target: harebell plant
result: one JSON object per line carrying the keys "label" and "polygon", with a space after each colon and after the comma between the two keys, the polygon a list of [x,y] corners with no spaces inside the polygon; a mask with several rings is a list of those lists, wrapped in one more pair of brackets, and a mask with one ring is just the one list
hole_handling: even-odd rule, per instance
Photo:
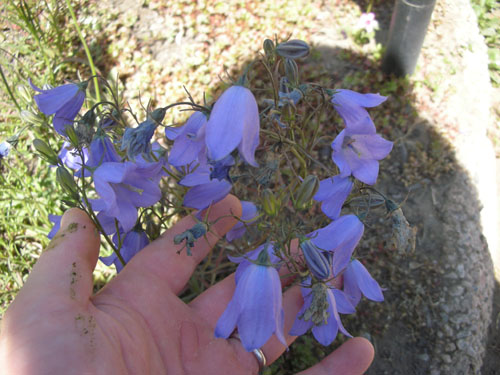
{"label": "harebell plant", "polygon": [[[186,101],[146,109],[144,114],[134,114],[120,99],[113,87],[100,77],[103,101],[92,100],[87,90],[92,81],[62,83],[59,87],[45,86],[34,77],[30,81],[34,103],[24,115],[53,130],[53,141],[36,139],[33,146],[55,171],[65,205],[81,207],[93,220],[113,255],[102,254],[101,261],[120,272],[132,258],[183,214],[196,216],[196,225],[174,238],[189,256],[211,228],[206,211],[230,193],[240,197],[244,213],[220,246],[236,268],[234,296],[216,324],[215,337],[227,338],[237,330],[246,351],[262,347],[273,334],[285,345],[281,277],[295,280],[301,287],[304,302],[290,333],[298,336],[310,331],[321,344],[329,345],[339,333],[350,336],[342,321],[342,314],[352,314],[363,296],[374,301],[383,301],[383,290],[369,272],[370,265],[356,259],[356,249],[364,231],[364,221],[371,207],[370,197],[377,196],[373,201],[382,206],[386,198],[373,188],[379,175],[379,162],[391,153],[393,143],[378,133],[369,111],[383,104],[387,98],[376,93],[360,93],[339,87],[327,87],[300,80],[299,67],[310,52],[309,44],[299,40],[266,40],[261,55],[245,69],[244,74],[222,85],[219,95],[211,102],[196,103],[189,93]],[[173,125],[165,123],[170,111],[190,111],[186,123]],[[328,162],[318,159],[319,149],[326,147],[332,156]],[[61,217],[50,215],[54,227],[48,236],[56,236]],[[267,86],[258,90],[251,84],[257,73]],[[2,142],[0,157],[4,163],[11,146]]]}

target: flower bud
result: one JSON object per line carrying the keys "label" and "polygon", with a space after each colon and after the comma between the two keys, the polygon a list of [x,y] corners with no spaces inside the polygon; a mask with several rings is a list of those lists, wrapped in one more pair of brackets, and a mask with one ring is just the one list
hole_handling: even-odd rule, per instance
{"label": "flower bud", "polygon": [[65,126],[65,133],[69,140],[72,146],[76,148],[79,146],[79,140],[74,127],[72,127],[74,126],[69,124]]}
{"label": "flower bud", "polygon": [[322,251],[315,246],[309,239],[304,239],[306,240],[301,241],[300,246],[304,255],[307,265],[309,269],[314,276],[320,280],[323,280],[329,278],[331,274],[331,266],[327,258]]}
{"label": "flower bud", "polygon": [[22,110],[20,114],[21,119],[25,122],[31,124],[35,125],[39,125],[43,124],[44,120],[39,115],[27,110]]}
{"label": "flower bud", "polygon": [[262,206],[264,211],[268,216],[272,217],[277,216],[278,213],[280,209],[280,203],[276,198],[270,189],[266,189],[263,191],[262,198]]}
{"label": "flower bud", "polygon": [[33,142],[34,148],[38,151],[40,155],[46,159],[51,165],[56,165],[60,162],[59,161],[57,154],[43,141],[39,139],[35,139]]}
{"label": "flower bud", "polygon": [[56,172],[56,178],[61,187],[75,199],[78,199],[78,191],[77,186],[72,175],[65,168],[61,166],[58,166]]}
{"label": "flower bud", "polygon": [[303,210],[308,208],[314,196],[319,188],[319,181],[317,177],[313,175],[308,175],[299,187],[297,191],[297,195],[296,199],[294,203],[294,207],[299,210]]}
{"label": "flower bud", "polygon": [[279,44],[276,48],[276,53],[281,56],[285,58],[296,59],[307,56],[310,52],[310,47],[306,42],[299,40],[291,40]]}
{"label": "flower bud", "polygon": [[16,86],[16,89],[20,97],[27,103],[31,103],[32,99],[31,93],[29,89],[24,85],[20,84]]}
{"label": "flower bud", "polygon": [[161,123],[162,122],[164,118],[166,113],[166,109],[164,108],[158,108],[153,111],[150,116],[152,120],[153,120],[157,123]]}
{"label": "flower bud", "polygon": [[298,67],[296,63],[293,59],[287,58],[286,57],[284,67],[285,65],[285,74],[288,80],[291,84],[293,86],[297,86],[299,78]]}
{"label": "flower bud", "polygon": [[146,229],[145,231],[148,237],[152,240],[153,240],[159,237],[161,233],[161,224],[157,223],[152,220],[148,220],[146,223]]}
{"label": "flower bud", "polygon": [[275,46],[273,41],[269,39],[266,39],[263,44],[263,48],[266,56],[269,60],[270,59],[274,58],[275,54]]}

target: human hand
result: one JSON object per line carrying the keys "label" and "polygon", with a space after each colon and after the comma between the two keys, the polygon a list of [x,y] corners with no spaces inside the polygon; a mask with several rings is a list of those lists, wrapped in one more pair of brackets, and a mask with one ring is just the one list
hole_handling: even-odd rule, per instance
{"label": "human hand", "polygon": [[[177,254],[182,245],[174,245],[173,237],[195,225],[193,217],[186,217],[135,256],[117,277],[96,294],[92,296],[92,274],[99,255],[99,236],[92,222],[83,211],[76,209],[67,210],[62,219],[60,231],[40,257],[24,285],[3,318],[0,340],[0,373],[21,375],[26,374],[229,374],[257,374],[259,365],[254,354],[245,351],[238,339],[232,338],[227,340],[214,337],[214,327],[231,298],[235,287],[233,274],[207,290],[187,305],[176,296],[184,287],[197,265],[207,254],[211,248],[237,221],[230,215],[241,216],[241,205],[235,197],[229,196],[210,209],[209,222],[221,217],[211,228],[205,239],[200,237],[193,249],[193,255]],[[348,341],[320,363],[300,374],[306,375],[341,374],[362,374],[373,360],[373,346],[364,338],[355,338]],[[303,302],[299,286],[295,286],[284,292],[283,305],[285,313],[285,338],[290,345],[296,337],[287,335]],[[276,360],[286,348],[273,336],[262,348],[269,364]]]}

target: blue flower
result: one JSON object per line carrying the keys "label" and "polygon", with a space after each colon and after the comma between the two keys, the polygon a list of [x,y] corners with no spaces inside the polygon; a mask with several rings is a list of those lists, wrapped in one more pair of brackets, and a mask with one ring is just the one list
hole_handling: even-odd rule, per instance
{"label": "blue flower", "polygon": [[340,171],[339,177],[343,178],[352,175],[360,181],[370,185],[374,185],[378,177],[379,167],[379,161],[386,157],[391,151],[393,146],[392,142],[386,140],[376,133],[374,129],[369,128],[361,133],[352,131],[350,128],[346,127],[346,129],[342,130],[331,144],[332,150],[332,159],[338,167]]}
{"label": "blue flower", "polygon": [[100,120],[98,126],[102,129],[109,128],[113,126],[117,125],[117,122],[115,120],[114,116],[115,114],[118,115],[118,112],[115,110],[113,110],[112,114],[108,114],[103,116]]}
{"label": "blue flower", "polygon": [[324,280],[329,278],[331,274],[331,265],[327,255],[313,244],[309,239],[304,239],[300,241],[300,247],[309,270],[318,280]]}
{"label": "blue flower", "polygon": [[194,186],[188,191],[184,197],[183,204],[186,207],[197,208],[195,209],[201,210],[225,198],[231,190],[232,184],[225,180],[220,181],[218,180],[213,180],[205,184]]}
{"label": "blue flower", "polygon": [[[75,175],[78,177],[81,177],[81,171],[82,165],[86,164],[88,160],[88,150],[86,147],[82,148],[84,158],[83,163],[80,156],[76,150],[71,150],[71,144],[66,140],[63,144],[61,149],[58,155],[61,160],[67,167],[76,171]],[[89,177],[89,171],[85,169],[85,177]]]}
{"label": "blue flower", "polygon": [[333,257],[332,264],[334,276],[337,276],[349,263],[351,256],[363,233],[364,229],[363,225],[357,216],[351,214],[342,216],[335,220],[325,227],[317,230],[308,235],[314,245],[323,250],[333,252]]}
{"label": "blue flower", "polygon": [[226,234],[226,239],[230,242],[234,240],[242,237],[246,231],[246,228],[244,222],[248,224],[252,223],[256,218],[258,214],[256,206],[252,202],[246,201],[241,201],[242,209],[241,221],[235,224],[233,228]]}
{"label": "blue flower", "polygon": [[322,202],[321,209],[330,219],[334,220],[338,218],[340,214],[343,205],[352,190],[353,184],[352,180],[348,177],[343,178],[339,176],[334,176],[321,181],[320,182],[320,186],[314,197],[315,200]]}
{"label": "blue flower", "polygon": [[95,168],[104,163],[111,162],[121,162],[122,160],[118,154],[111,140],[103,133],[99,134],[96,134],[90,145],[90,149],[89,158],[87,166]]}
{"label": "blue flower", "polygon": [[[149,240],[145,232],[141,230],[132,230],[123,236],[122,232],[122,244],[120,252],[125,262],[127,263],[141,250],[149,244]],[[115,264],[116,269],[118,273],[123,269],[123,265],[115,253],[114,253],[107,257],[100,257],[101,261],[108,266]],[[117,247],[118,245],[118,236],[116,233],[113,237],[113,241]]]}
{"label": "blue flower", "polygon": [[127,155],[130,160],[135,160],[135,157],[141,154],[146,156],[150,158],[150,154],[152,150],[150,141],[153,136],[156,129],[157,125],[153,120],[149,119],[139,124],[139,126],[135,128],[127,128],[124,133],[122,139],[121,150],[127,150]]}
{"label": "blue flower", "polygon": [[334,90],[328,90],[333,93],[331,101],[337,111],[344,121],[346,126],[350,131],[358,133],[363,133],[363,130],[375,132],[375,127],[368,113],[365,108],[374,107],[384,102],[387,98],[378,94],[362,94],[349,90],[344,89]]}
{"label": "blue flower", "polygon": [[165,130],[166,137],[171,140],[174,140],[168,159],[169,164],[176,167],[188,165],[200,157],[200,153],[204,154],[205,148],[205,126],[207,122],[206,116],[200,112],[196,112],[191,115],[186,124],[178,128],[167,127]]}
{"label": "blue flower", "polygon": [[113,162],[104,163],[95,170],[94,175],[94,182],[96,191],[101,198],[91,202],[93,211],[101,211],[108,217],[117,219],[125,232],[131,231],[137,221],[137,207],[148,207],[158,202],[161,197],[161,191],[158,185],[157,175],[162,171],[163,162],[140,164],[127,161],[123,163]]}
{"label": "blue flower", "polygon": [[152,153],[151,140],[159,123],[163,120],[166,112],[165,108],[160,108],[153,111],[148,117],[148,119],[141,123],[135,128],[127,128],[124,133],[122,139],[121,150],[127,150],[127,155],[130,160],[135,160],[135,157],[141,155],[149,161],[153,161],[151,154]]}
{"label": "blue flower", "polygon": [[384,300],[382,290],[377,282],[370,274],[363,264],[354,258],[343,273],[344,292],[354,306],[356,306],[359,302],[362,294],[367,298],[374,301],[380,302]]}
{"label": "blue flower", "polygon": [[191,173],[185,176],[179,183],[180,185],[192,187],[186,194],[184,198],[183,205],[187,207],[195,208],[200,210],[205,208],[212,204],[222,200],[230,191],[232,187],[231,180],[229,176],[229,170],[234,164],[234,159],[229,155],[218,162],[210,162],[205,160]]}
{"label": "blue flower", "polygon": [[[286,341],[283,334],[284,324],[284,314],[282,306],[282,294],[280,278],[277,270],[270,262],[269,249],[261,248],[256,263],[245,260],[240,263],[235,279],[236,283],[236,288],[232,298],[224,312],[218,320],[215,330],[215,337],[229,338],[237,326],[243,347],[248,351],[260,348],[267,342],[273,333],[286,347]],[[268,248],[273,247],[268,244]]]}
{"label": "blue flower", "polygon": [[54,114],[53,123],[55,129],[60,135],[65,135],[65,126],[73,123],[76,116],[80,110],[85,99],[85,93],[88,83],[84,82],[77,84],[67,84],[47,90],[43,90],[34,85],[29,78],[29,83],[33,89],[41,93],[34,96],[35,101],[40,111],[46,115],[50,115]]}
{"label": "blue flower", "polygon": [[299,336],[305,333],[312,328],[312,332],[317,341],[325,346],[330,345],[336,337],[339,330],[348,337],[352,337],[343,326],[338,313],[349,314],[355,312],[354,308],[348,300],[342,291],[334,288],[328,283],[319,283],[312,285],[310,279],[307,279],[301,289],[304,303],[296,318],[295,322],[290,331],[290,335]]}
{"label": "blue flower", "polygon": [[5,141],[1,143],[0,144],[0,160],[4,158],[9,154],[11,147],[10,143],[9,143]]}
{"label": "blue flower", "polygon": [[51,239],[56,235],[60,228],[60,224],[62,216],[63,215],[57,215],[49,214],[49,220],[54,224],[52,228],[47,236],[50,240]]}
{"label": "blue flower", "polygon": [[259,142],[260,121],[257,103],[251,91],[243,86],[232,86],[226,90],[216,102],[213,108],[206,126],[206,142],[209,158],[216,161],[220,160],[229,155],[234,149],[238,148],[240,154],[247,163],[253,166],[257,167],[254,154]]}

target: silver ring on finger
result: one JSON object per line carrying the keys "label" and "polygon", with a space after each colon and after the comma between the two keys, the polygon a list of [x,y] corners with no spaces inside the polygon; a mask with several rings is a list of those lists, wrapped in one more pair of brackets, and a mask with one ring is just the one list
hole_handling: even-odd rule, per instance
{"label": "silver ring on finger", "polygon": [[[251,350],[254,355],[258,363],[259,367],[259,372],[260,374],[265,367],[266,367],[267,361],[267,360],[264,353],[263,352],[260,348],[258,348]],[[238,332],[235,332],[229,337],[238,339],[241,342],[240,336]]]}

